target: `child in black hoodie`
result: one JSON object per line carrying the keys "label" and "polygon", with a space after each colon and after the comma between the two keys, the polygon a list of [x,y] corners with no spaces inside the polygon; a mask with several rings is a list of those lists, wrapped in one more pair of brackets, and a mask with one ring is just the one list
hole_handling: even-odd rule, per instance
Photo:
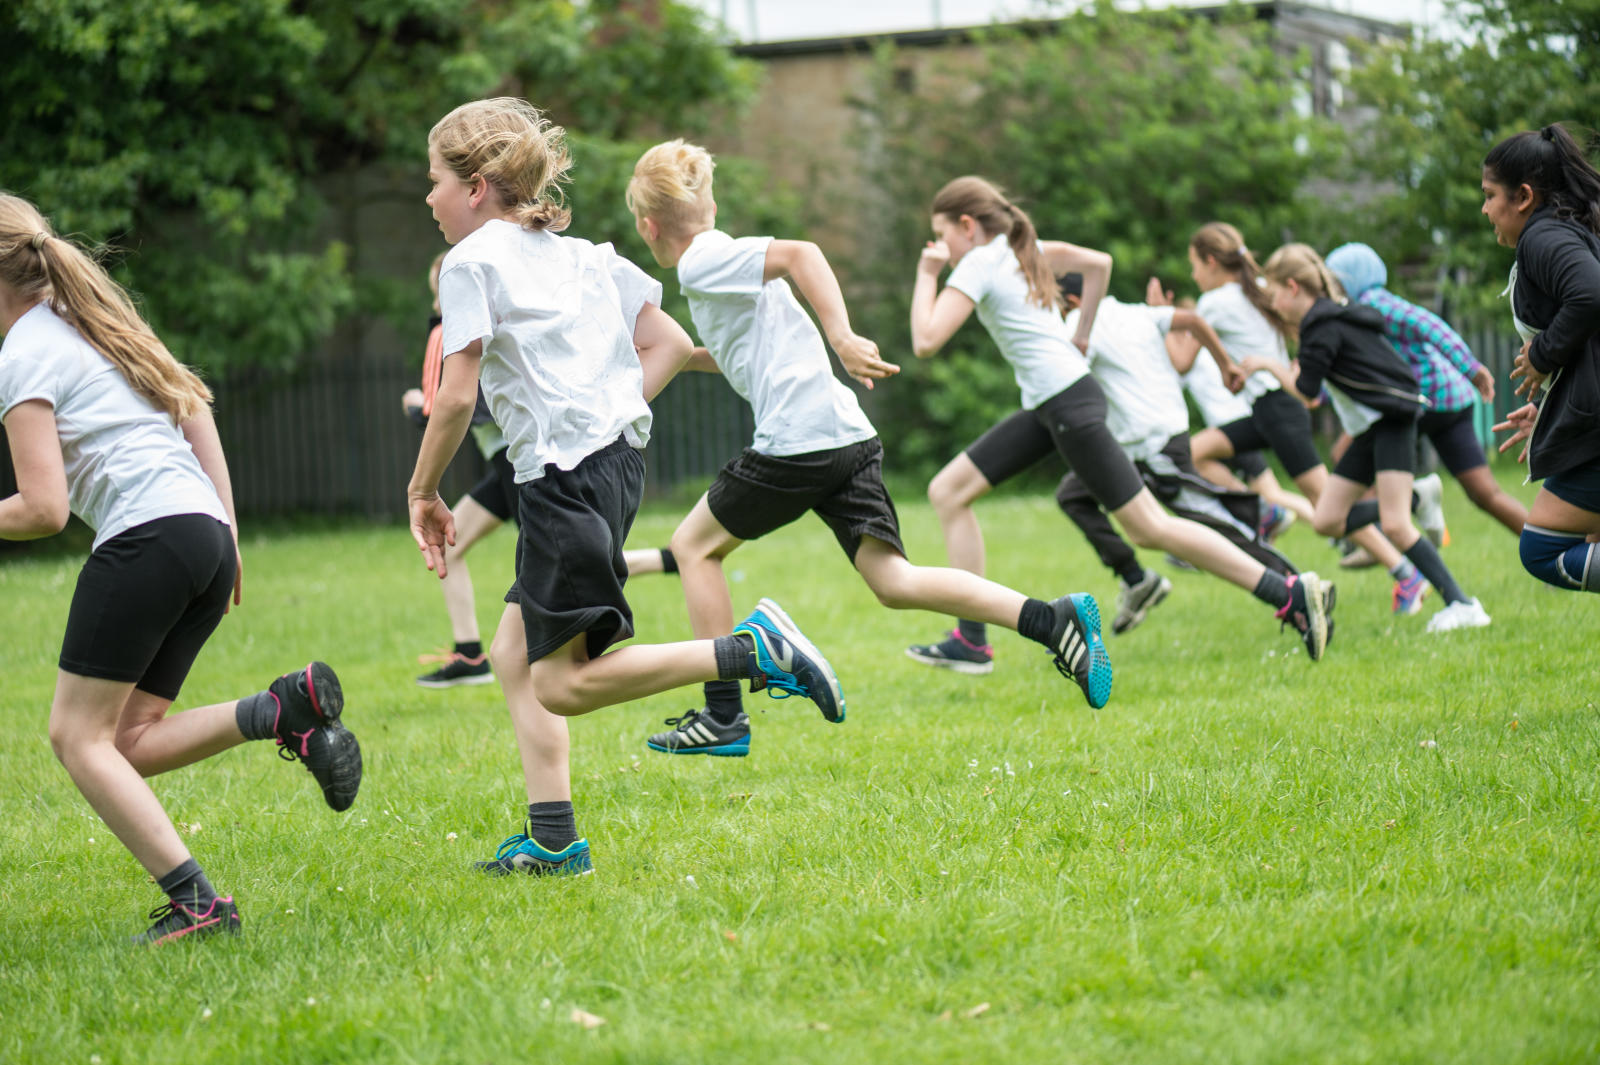
{"label": "child in black hoodie", "polygon": [[[1477,600],[1465,596],[1432,544],[1412,524],[1410,514],[1417,422],[1426,405],[1407,363],[1385,337],[1383,316],[1363,305],[1347,305],[1341,288],[1319,255],[1307,245],[1290,243],[1270,256],[1263,271],[1275,311],[1300,341],[1294,371],[1267,360],[1246,360],[1241,366],[1247,374],[1261,368],[1276,373],[1287,392],[1314,407],[1325,385],[1342,426],[1354,440],[1335,468],[1315,511],[1314,526],[1320,535],[1339,536],[1377,521],[1386,537],[1443,596],[1447,605],[1429,620],[1430,633],[1486,626],[1492,621]],[[1374,481],[1379,492],[1377,501],[1359,501]]]}

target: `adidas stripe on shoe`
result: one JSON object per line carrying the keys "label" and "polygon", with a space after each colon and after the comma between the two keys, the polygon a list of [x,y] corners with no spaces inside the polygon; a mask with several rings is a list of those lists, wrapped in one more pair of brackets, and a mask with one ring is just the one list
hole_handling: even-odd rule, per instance
{"label": "adidas stripe on shoe", "polygon": [[749,754],[750,728],[748,716],[742,711],[731,725],[722,725],[703,709],[691,709],[680,717],[666,719],[664,723],[675,727],[670,730],[650,736],[646,743],[651,750],[671,754],[703,754],[715,756],[743,757]]}
{"label": "adidas stripe on shoe", "polygon": [[1099,606],[1088,593],[1075,593],[1054,600],[1049,604],[1055,617],[1048,647],[1051,651],[1056,670],[1079,686],[1090,706],[1097,709],[1106,706],[1111,693],[1113,677],[1111,661],[1101,638]]}

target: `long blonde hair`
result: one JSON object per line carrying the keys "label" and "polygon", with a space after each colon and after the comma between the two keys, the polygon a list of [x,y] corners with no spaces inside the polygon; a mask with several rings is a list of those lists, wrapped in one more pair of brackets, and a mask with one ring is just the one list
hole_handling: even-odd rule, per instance
{"label": "long blonde hair", "polygon": [[1038,248],[1038,235],[1028,214],[1008,200],[1001,189],[981,177],[969,175],[953,179],[940,189],[933,200],[931,212],[955,221],[964,215],[972,217],[989,237],[1005,235],[1029,288],[1029,302],[1062,315],[1065,307],[1054,276]]}
{"label": "long blonde hair", "polygon": [[626,205],[636,216],[652,218],[666,232],[674,236],[684,235],[692,228],[705,225],[711,217],[713,208],[712,185],[715,160],[704,147],[687,143],[680,138],[658,144],[646,151],[637,162],[626,190]]}
{"label": "long blonde hair", "polygon": [[1272,307],[1268,296],[1260,285],[1261,268],[1247,247],[1240,232],[1233,225],[1223,222],[1210,222],[1200,227],[1191,237],[1190,246],[1201,260],[1211,259],[1238,282],[1251,305],[1276,328],[1283,330],[1286,324]]}
{"label": "long blonde hair", "polygon": [[[1281,285],[1290,280],[1314,297],[1330,299],[1341,304],[1347,303],[1347,296],[1342,286],[1319,254],[1305,243],[1291,243],[1278,248],[1268,259],[1262,271],[1268,281]],[[1289,323],[1283,323],[1282,328],[1287,335],[1292,337],[1299,331]]]}
{"label": "long blonde hair", "polygon": [[22,299],[41,299],[120,371],[132,388],[181,423],[209,406],[213,394],[192,370],[177,361],[137,312],[129,296],[77,243],[56,235],[40,212],[26,199],[0,192],[0,281]]}
{"label": "long blonde hair", "polygon": [[570,224],[570,210],[561,203],[560,188],[572,166],[562,127],[552,124],[538,108],[522,98],[499,97],[462,104],[438,121],[429,133],[428,144],[457,178],[470,182],[474,176],[483,178],[513,212],[516,222],[525,229],[559,232]]}

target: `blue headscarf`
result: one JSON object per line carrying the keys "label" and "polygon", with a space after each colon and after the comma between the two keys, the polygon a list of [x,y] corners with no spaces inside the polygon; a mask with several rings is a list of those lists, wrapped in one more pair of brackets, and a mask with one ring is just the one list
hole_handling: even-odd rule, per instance
{"label": "blue headscarf", "polygon": [[1330,270],[1337,278],[1349,298],[1354,299],[1369,288],[1385,287],[1387,279],[1387,269],[1381,257],[1369,246],[1363,243],[1347,243],[1329,253],[1325,261]]}

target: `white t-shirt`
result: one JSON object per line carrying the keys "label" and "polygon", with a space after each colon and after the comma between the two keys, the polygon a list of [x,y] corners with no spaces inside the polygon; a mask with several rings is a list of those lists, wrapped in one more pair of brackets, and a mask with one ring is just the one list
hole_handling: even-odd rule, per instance
{"label": "white t-shirt", "polygon": [[[1108,401],[1107,428],[1131,460],[1143,461],[1160,452],[1170,438],[1188,430],[1189,416],[1176,372],[1171,363],[1164,339],[1171,326],[1174,308],[1122,303],[1107,295],[1100,303],[1091,333],[1088,359],[1090,371],[1105,393]],[[1064,322],[1070,336],[1076,330],[1080,311],[1072,310]]]}
{"label": "white t-shirt", "polygon": [[[1201,295],[1195,308],[1218,335],[1231,357],[1238,363],[1255,356],[1276,360],[1287,367],[1289,360],[1284,340],[1268,319],[1250,303],[1239,283],[1230,281]],[[1258,371],[1249,378],[1240,394],[1250,403],[1265,393],[1281,388],[1279,380],[1267,371]]]}
{"label": "white t-shirt", "polygon": [[1072,341],[1061,315],[1030,302],[1027,282],[1005,236],[1000,235],[985,245],[972,248],[953,269],[947,283],[973,300],[978,317],[1014,371],[1024,409],[1035,409],[1089,373],[1087,361]]}
{"label": "white t-shirt", "polygon": [[1324,385],[1330,396],[1337,417],[1343,430],[1353,438],[1362,434],[1382,417],[1380,412],[1356,400],[1333,383],[1325,381]]}
{"label": "white t-shirt", "polygon": [[226,512],[215,489],[184,436],[167,413],[133,389],[120,371],[44,302],[22,314],[0,345],[0,419],[25,400],[44,400],[52,405],[63,457],[71,511],[96,531],[93,549],[126,530],[163,517],[201,513],[227,524]]}
{"label": "white t-shirt", "polygon": [[1203,348],[1191,368],[1181,379],[1184,387],[1194,399],[1208,427],[1222,426],[1249,417],[1251,412],[1249,403],[1239,395],[1229,391],[1214,360]]}
{"label": "white t-shirt", "polygon": [[484,340],[480,380],[493,417],[506,436],[518,484],[539,479],[548,463],[567,471],[621,435],[636,449],[647,444],[652,414],[643,397],[643,373],[632,338],[637,319],[646,304],[660,305],[661,285],[605,244],[524,229],[511,222],[494,218],[457,244],[445,257],[439,279],[445,357],[462,350],[475,340]]}
{"label": "white t-shirt", "polygon": [[754,451],[773,456],[790,456],[843,447],[876,437],[876,431],[862,411],[853,392],[834,376],[823,338],[784,280],[764,282],[765,258],[773,237],[733,238],[724,232],[709,230],[697,235],[679,260],[677,270],[698,334],[732,388],[753,406],[755,417]]}

